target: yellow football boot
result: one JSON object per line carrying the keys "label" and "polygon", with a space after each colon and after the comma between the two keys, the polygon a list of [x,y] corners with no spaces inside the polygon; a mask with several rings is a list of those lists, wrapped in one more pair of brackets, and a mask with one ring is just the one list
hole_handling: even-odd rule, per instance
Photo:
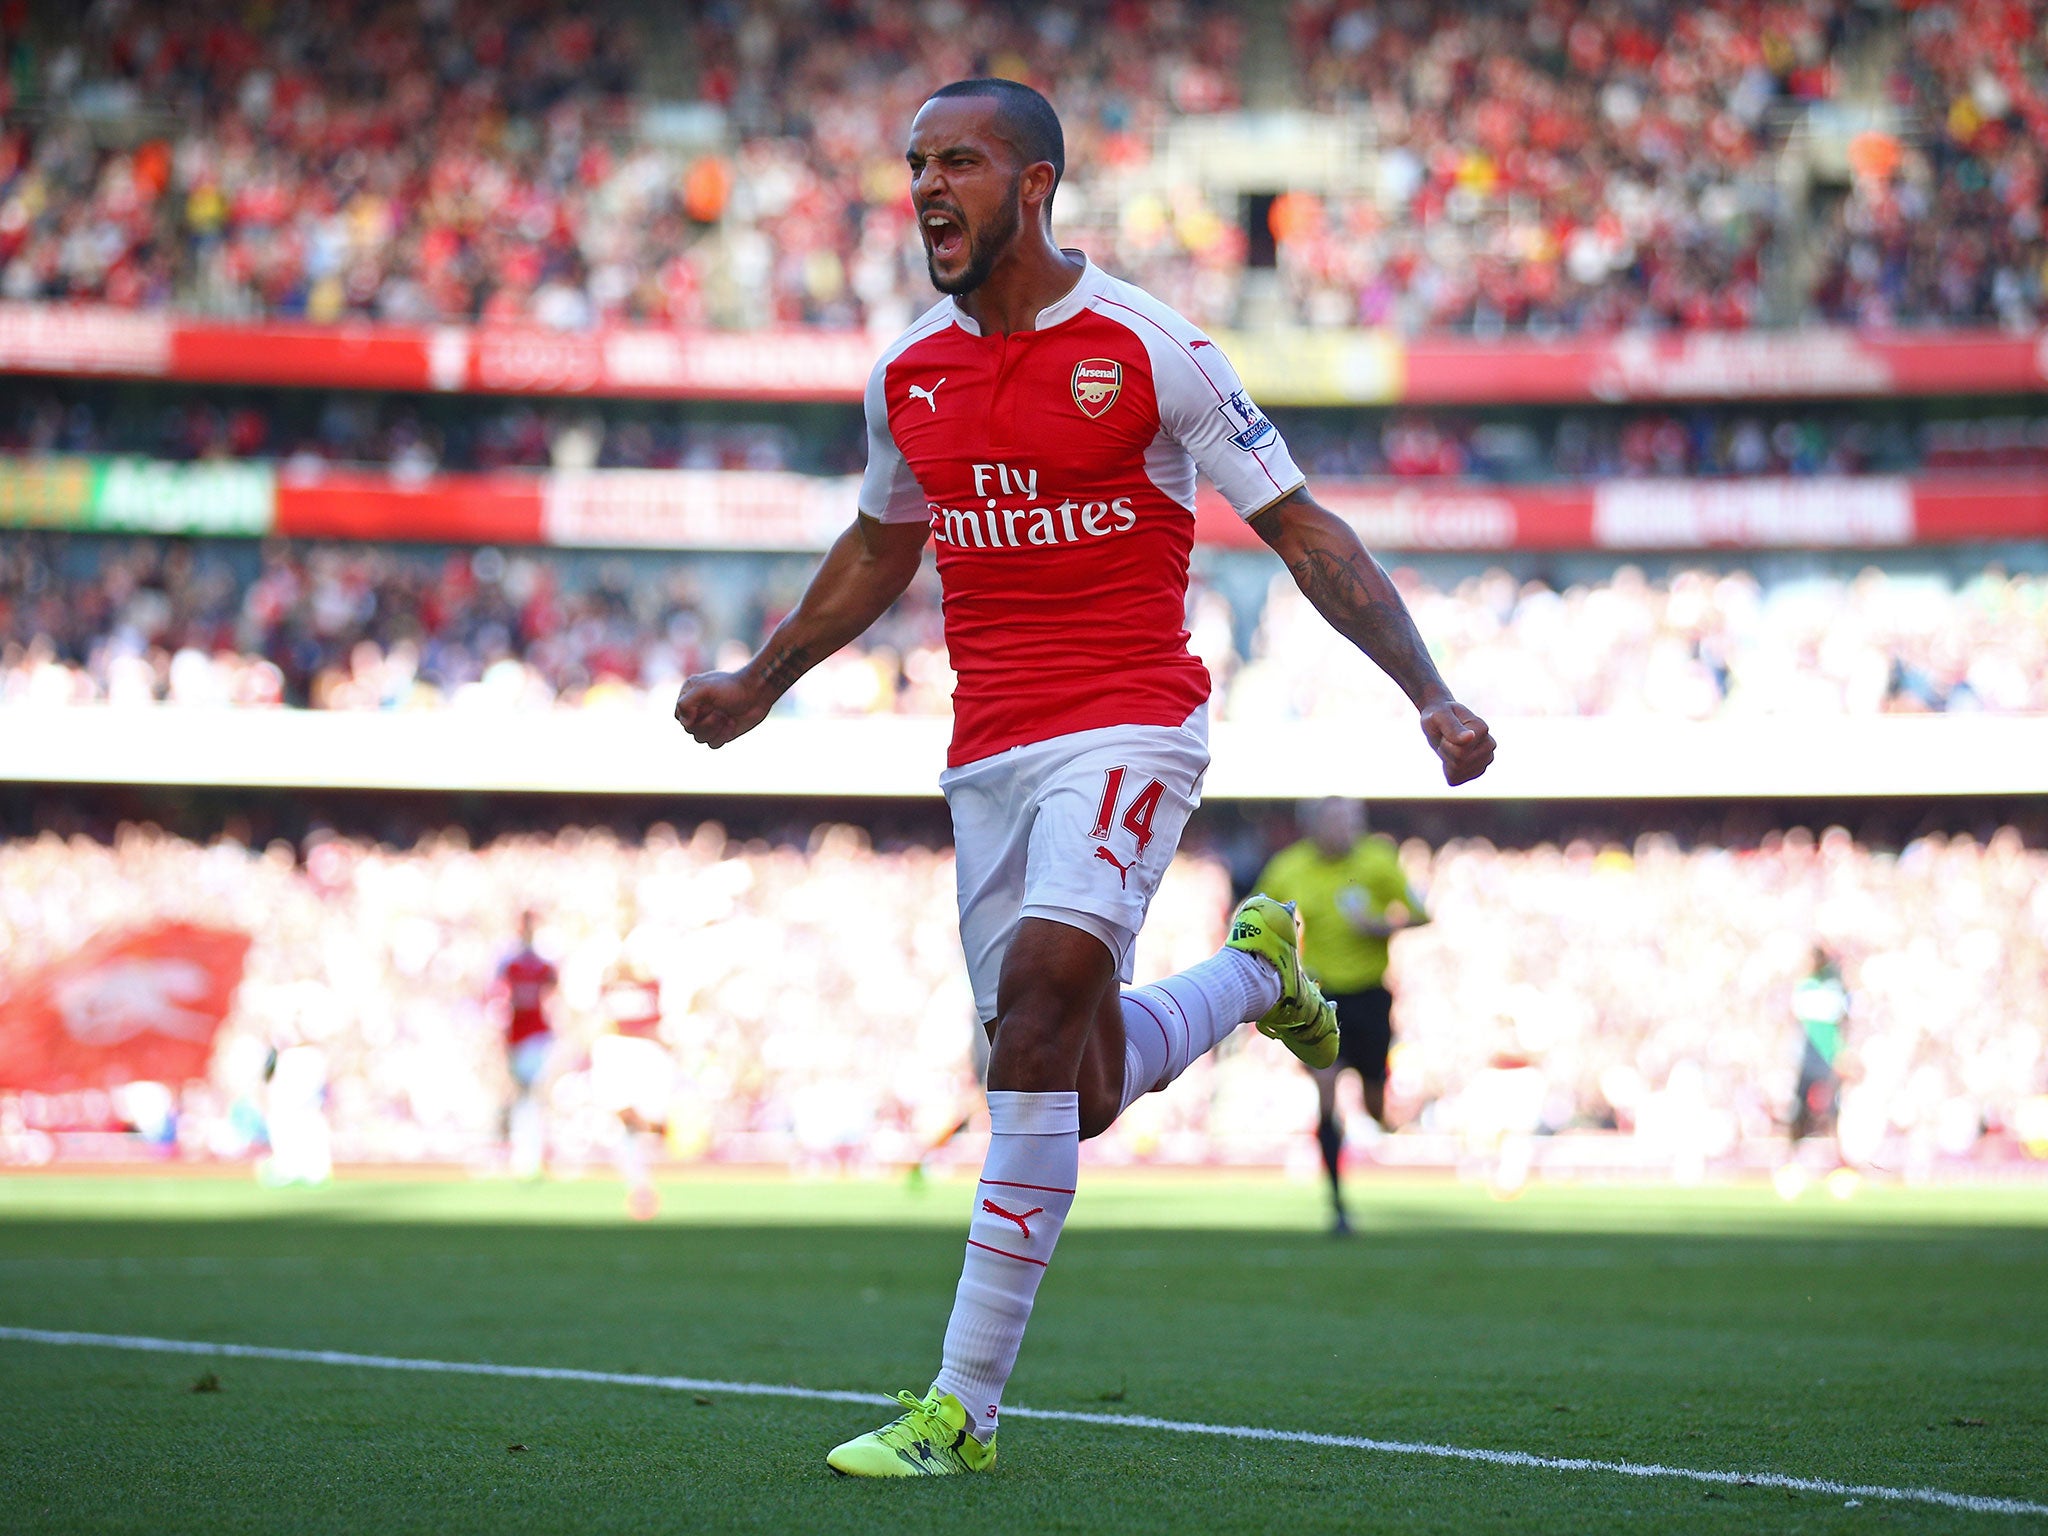
{"label": "yellow football boot", "polygon": [[908,1391],[895,1394],[908,1411],[891,1423],[835,1447],[827,1457],[828,1466],[838,1474],[865,1477],[909,1477],[992,1471],[996,1460],[995,1435],[984,1445],[968,1432],[968,1414],[955,1396],[934,1390],[921,1400]]}
{"label": "yellow football boot", "polygon": [[1311,1068],[1326,1068],[1335,1062],[1340,1038],[1336,1010],[1300,963],[1301,924],[1294,905],[1256,893],[1244,901],[1233,914],[1228,946],[1262,957],[1277,967],[1281,983],[1281,999],[1254,1023],[1260,1032],[1280,1042]]}

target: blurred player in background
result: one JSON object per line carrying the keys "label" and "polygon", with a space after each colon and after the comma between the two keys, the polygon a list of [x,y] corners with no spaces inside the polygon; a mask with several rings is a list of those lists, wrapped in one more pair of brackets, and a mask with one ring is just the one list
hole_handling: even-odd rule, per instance
{"label": "blurred player in background", "polygon": [[1335,1233],[1350,1233],[1341,1184],[1342,1125],[1335,1108],[1338,1079],[1347,1068],[1358,1074],[1368,1115],[1386,1129],[1385,1091],[1392,1034],[1392,996],[1385,983],[1391,936],[1430,919],[1405,877],[1394,842],[1383,835],[1368,835],[1366,807],[1358,800],[1332,797],[1306,803],[1301,812],[1302,839],[1276,853],[1259,877],[1258,888],[1277,899],[1294,902],[1304,924],[1303,962],[1337,1010],[1341,1033],[1336,1063],[1313,1071],[1318,1097],[1318,1141],[1331,1192]]}
{"label": "blurred player in background", "polygon": [[265,1063],[266,1102],[265,1119],[271,1155],[258,1164],[258,1179],[266,1184],[320,1186],[332,1177],[331,1131],[326,1114],[329,1070],[326,1052],[312,1042],[296,1039],[274,1046]]}
{"label": "blurred player in background", "polygon": [[606,1030],[593,1040],[590,1049],[591,1091],[596,1104],[617,1119],[614,1161],[627,1187],[628,1212],[635,1220],[650,1220],[659,1210],[651,1169],[669,1118],[675,1087],[675,1062],[659,1037],[662,1021],[660,980],[635,952],[630,923],[627,936],[600,984],[600,1006]]}
{"label": "blurred player in background", "polygon": [[507,1004],[506,1041],[508,1070],[515,1092],[507,1115],[510,1171],[517,1177],[532,1178],[541,1174],[545,1153],[545,1125],[540,1101],[555,1039],[547,1009],[559,982],[555,967],[535,950],[536,914],[526,911],[519,918],[520,947],[501,965],[498,980]]}
{"label": "blurred player in background", "polygon": [[[1847,1173],[1837,1133],[1841,1080],[1840,1065],[1851,999],[1837,960],[1825,946],[1815,945],[1806,974],[1793,986],[1792,1011],[1800,1030],[1800,1069],[1788,1123],[1790,1151],[1776,1178],[1777,1188],[1789,1199],[1805,1187],[1806,1172],[1797,1159],[1800,1143],[1810,1136],[1835,1137],[1836,1174]],[[1838,1193],[1854,1187],[1854,1174],[1833,1180],[1830,1187]]]}
{"label": "blurred player in background", "polygon": [[1015,82],[985,78],[944,87],[916,115],[908,147],[911,191],[934,285],[947,295],[882,354],[866,390],[870,456],[854,525],[832,547],[800,602],[744,667],[689,679],[675,715],[695,739],[717,748],[751,729],[804,673],[866,631],[910,585],[928,539],[936,541],[948,651],[957,676],[953,742],[941,782],[953,817],[963,944],[979,1013],[993,1033],[987,1096],[992,1130],[938,1377],[898,1420],[833,1449],[827,1464],[850,1476],[909,1476],[986,1471],[994,1465],[999,1402],[1077,1185],[1080,1139],[1104,1132],[1136,1097],[1162,1088],[1246,1020],[1316,1067],[1336,1059],[1336,1019],[1300,964],[1295,913],[1260,895],[1238,908],[1224,949],[1185,972],[1128,992],[1136,936],[1199,796],[1207,765],[1208,671],[1188,650],[1187,588],[1197,467],[1281,557],[1318,611],[1403,686],[1450,784],[1477,778],[1494,754],[1486,724],[1451,698],[1396,589],[1347,524],[1313,500],[1285,445],[1210,338],[1161,303],[1052,241],[1049,210],[1065,164],[1062,127],[1042,95]]}

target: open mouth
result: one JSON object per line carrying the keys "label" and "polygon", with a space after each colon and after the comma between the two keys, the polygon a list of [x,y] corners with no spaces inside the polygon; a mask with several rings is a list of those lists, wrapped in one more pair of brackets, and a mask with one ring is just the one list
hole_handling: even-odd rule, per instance
{"label": "open mouth", "polygon": [[946,261],[961,253],[965,249],[966,237],[964,229],[952,215],[937,211],[927,211],[922,218],[922,231],[929,252],[935,260]]}

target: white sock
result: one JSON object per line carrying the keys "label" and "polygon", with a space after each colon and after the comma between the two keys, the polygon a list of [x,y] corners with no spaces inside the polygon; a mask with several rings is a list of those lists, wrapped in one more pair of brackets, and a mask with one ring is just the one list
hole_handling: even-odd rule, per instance
{"label": "white sock", "polygon": [[509,1135],[510,1170],[515,1176],[530,1177],[541,1173],[545,1157],[545,1127],[540,1106],[533,1095],[522,1095],[515,1103],[511,1112]]}
{"label": "white sock", "polygon": [[975,1200],[965,1261],[944,1343],[942,1367],[933,1388],[955,1395],[967,1410],[971,1430],[984,1442],[995,1433],[1002,1391],[1013,1368],[1038,1287],[1071,1206],[1078,1173],[1079,1127],[1078,1094],[992,1091],[987,1094],[991,1125],[990,1145]]}
{"label": "white sock", "polygon": [[650,1150],[649,1139],[637,1130],[620,1123],[613,1150],[615,1166],[629,1190],[637,1190],[650,1185],[649,1172]]}
{"label": "white sock", "polygon": [[1121,994],[1126,1041],[1126,1074],[1121,1108],[1126,1108],[1144,1093],[1165,1087],[1242,1023],[1257,1019],[1280,1000],[1279,973],[1270,962],[1244,951],[1227,947],[1185,971]]}

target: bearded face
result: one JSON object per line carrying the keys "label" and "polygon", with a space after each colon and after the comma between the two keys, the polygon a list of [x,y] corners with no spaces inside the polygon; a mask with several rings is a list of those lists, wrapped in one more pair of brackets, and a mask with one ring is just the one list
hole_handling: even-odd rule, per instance
{"label": "bearded face", "polygon": [[921,211],[920,224],[927,254],[928,275],[937,291],[961,297],[979,288],[1017,237],[1022,225],[1019,174],[1010,176],[1003,196],[994,200],[975,218],[943,198]]}

